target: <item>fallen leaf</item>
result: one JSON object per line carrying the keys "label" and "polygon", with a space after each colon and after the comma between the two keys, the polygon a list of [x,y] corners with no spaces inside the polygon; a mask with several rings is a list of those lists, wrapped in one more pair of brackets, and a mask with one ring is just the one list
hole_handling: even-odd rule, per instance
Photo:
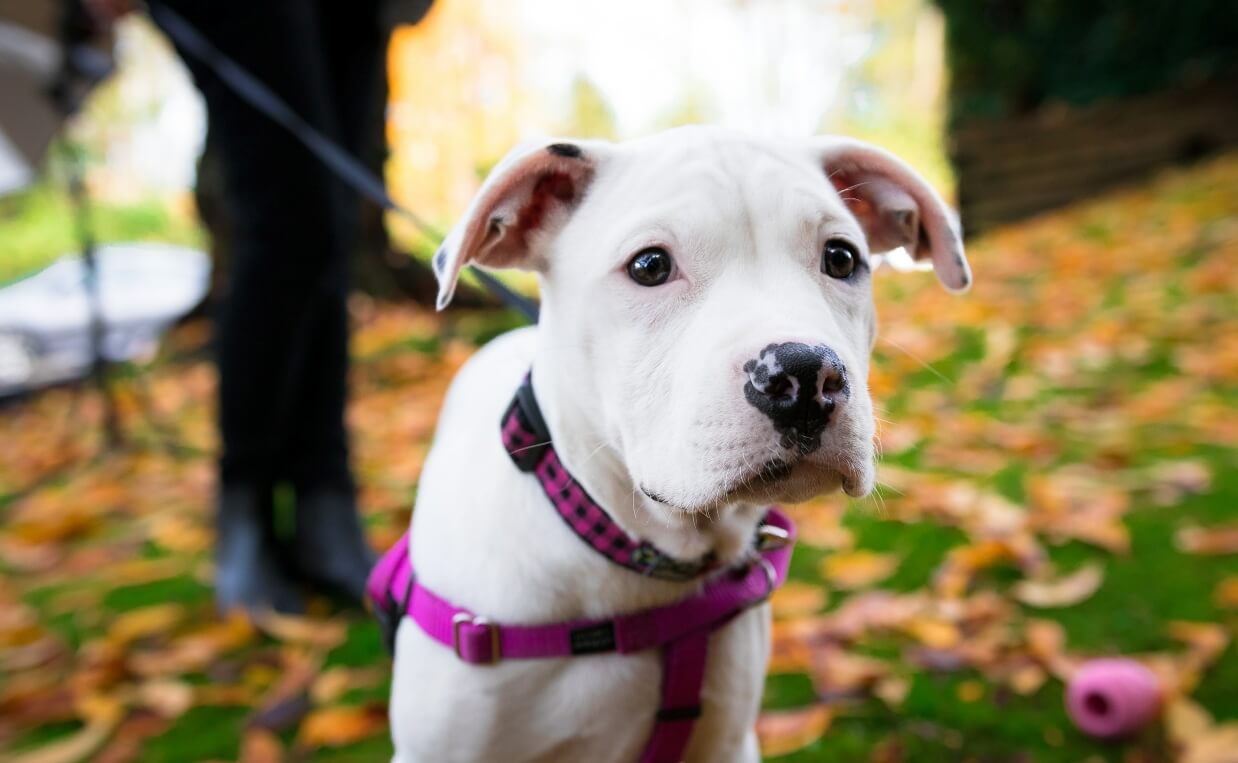
{"label": "fallen leaf", "polygon": [[96,695],[81,698],[78,703],[79,713],[86,722],[83,727],[63,738],[29,751],[6,758],[6,763],[77,763],[88,758],[106,742],[122,719],[124,710],[122,704],[113,697]]}
{"label": "fallen leaf", "polygon": [[163,718],[172,719],[178,718],[193,706],[195,696],[193,687],[186,682],[171,680],[155,680],[139,685],[137,694],[139,702]]}
{"label": "fallen leaf", "polygon": [[1223,579],[1218,583],[1214,591],[1213,599],[1217,606],[1224,609],[1238,609],[1238,576],[1231,576]]}
{"label": "fallen leaf", "polygon": [[1204,555],[1217,555],[1238,554],[1238,523],[1208,528],[1204,528],[1192,525],[1180,528],[1175,536],[1175,546],[1184,553]]}
{"label": "fallen leaf", "polygon": [[253,615],[253,622],[261,631],[278,640],[299,644],[311,645],[320,649],[329,650],[343,643],[347,636],[347,623],[341,619],[319,619],[289,615],[269,610]]}
{"label": "fallen leaf", "polygon": [[108,639],[115,644],[122,647],[134,641],[154,635],[170,635],[174,628],[184,619],[186,612],[182,605],[169,603],[140,608],[121,613],[112,622],[108,631]]}
{"label": "fallen leaf", "polygon": [[354,743],[384,731],[387,726],[386,708],[371,705],[364,707],[330,707],[312,711],[301,724],[298,734],[298,742],[309,747],[336,747]]}
{"label": "fallen leaf", "polygon": [[900,709],[911,688],[911,681],[905,676],[895,675],[880,677],[873,688],[873,694],[880,699],[893,710]]}
{"label": "fallen leaf", "polygon": [[788,711],[764,712],[758,718],[756,728],[762,754],[767,757],[786,755],[804,748],[821,738],[829,726],[833,717],[833,711],[826,705],[815,705],[808,708]]}
{"label": "fallen leaf", "polygon": [[827,598],[826,590],[821,586],[797,581],[788,581],[772,595],[770,601],[774,618],[783,619],[795,617],[816,613],[824,608]]}
{"label": "fallen leaf", "polygon": [[274,733],[266,729],[254,727],[247,727],[242,734],[238,763],[282,763],[285,759],[283,746],[278,736]]}
{"label": "fallen leaf", "polygon": [[888,578],[897,569],[899,562],[898,558],[891,554],[883,554],[865,550],[851,551],[831,554],[822,561],[821,568],[822,574],[831,585],[842,590],[852,590],[869,586]]}
{"label": "fallen leaf", "polygon": [[1076,571],[1055,580],[1039,581],[1025,580],[1013,585],[1012,592],[1015,598],[1027,605],[1039,608],[1054,608],[1071,606],[1080,603],[1094,594],[1104,581],[1104,567],[1098,563],[1089,563],[1082,566]]}
{"label": "fallen leaf", "polygon": [[1044,669],[1034,664],[1027,664],[1017,669],[1010,675],[1008,683],[1012,690],[1021,696],[1029,696],[1036,693],[1044,684],[1047,679],[1047,675]]}
{"label": "fallen leaf", "polygon": [[1180,759],[1180,763],[1238,763],[1238,722],[1231,722],[1215,726],[1188,741]]}
{"label": "fallen leaf", "polygon": [[1054,676],[1062,681],[1067,681],[1074,675],[1079,663],[1078,659],[1068,656],[1065,652],[1066,637],[1064,628],[1058,622],[1046,620],[1030,620],[1025,627],[1025,636],[1029,655],[1035,659]]}
{"label": "fallen leaf", "polygon": [[878,680],[891,672],[891,665],[883,660],[849,651],[835,645],[828,645],[815,650],[811,654],[810,675],[818,695],[824,697],[839,694],[847,695],[871,686]]}
{"label": "fallen leaf", "polygon": [[983,697],[986,691],[985,686],[982,682],[975,680],[965,680],[957,685],[956,694],[960,701],[967,703],[972,703],[977,701]]}
{"label": "fallen leaf", "polygon": [[346,692],[378,686],[390,676],[390,670],[384,667],[364,668],[352,668],[341,666],[335,666],[323,671],[314,679],[309,692],[312,701],[317,705],[330,705],[339,700]]}
{"label": "fallen leaf", "polygon": [[1201,622],[1171,621],[1167,627],[1167,632],[1173,638],[1187,644],[1190,649],[1189,654],[1197,669],[1201,669],[1216,660],[1230,643],[1230,635],[1225,627],[1217,623]]}
{"label": "fallen leaf", "polygon": [[1164,712],[1166,733],[1170,740],[1179,747],[1184,747],[1190,740],[1202,737],[1213,724],[1212,716],[1193,700],[1183,697],[1175,697],[1168,702]]}
{"label": "fallen leaf", "polygon": [[87,759],[106,742],[112,733],[114,725],[95,723],[85,726],[61,739],[26,752],[14,754],[5,758],[6,763],[78,763]]}
{"label": "fallen leaf", "polygon": [[132,714],[116,729],[108,743],[91,759],[90,763],[127,763],[142,758],[142,748],[146,741],[165,732],[169,726],[168,721],[154,714],[139,711]]}
{"label": "fallen leaf", "polygon": [[948,649],[957,645],[961,639],[961,635],[957,626],[953,623],[937,617],[927,616],[918,616],[911,619],[903,625],[903,630],[922,644],[937,649]]}

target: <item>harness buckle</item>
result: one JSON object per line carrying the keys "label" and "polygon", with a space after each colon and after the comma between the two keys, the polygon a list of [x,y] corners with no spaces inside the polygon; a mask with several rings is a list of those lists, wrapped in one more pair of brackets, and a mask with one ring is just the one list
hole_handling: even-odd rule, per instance
{"label": "harness buckle", "polygon": [[[498,663],[501,659],[500,632],[498,627],[484,618],[464,612],[457,612],[452,619],[452,646],[458,658],[467,663],[491,665]],[[485,628],[488,634],[489,654],[486,659],[472,659],[464,654],[461,641],[461,629],[465,624]]]}
{"label": "harness buckle", "polygon": [[770,551],[786,547],[791,541],[791,537],[788,531],[780,527],[769,524],[763,524],[758,529],[757,534],[756,551],[761,552]]}

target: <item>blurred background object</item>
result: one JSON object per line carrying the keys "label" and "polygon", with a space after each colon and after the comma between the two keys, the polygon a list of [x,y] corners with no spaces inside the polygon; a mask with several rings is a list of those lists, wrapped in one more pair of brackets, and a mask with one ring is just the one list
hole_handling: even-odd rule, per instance
{"label": "blurred background object", "polygon": [[1083,3],[1036,0],[935,0],[946,16],[947,56],[950,66],[949,145],[958,180],[958,200],[966,231],[974,233],[1144,178],[1165,165],[1194,162],[1238,145],[1238,5],[1222,0],[1111,0]]}
{"label": "blurred background object", "polygon": [[[95,360],[91,341],[92,301],[87,288],[86,266],[79,255],[70,253],[39,272],[0,289],[0,397],[57,382],[86,376]],[[210,263],[205,254],[193,249],[153,243],[103,245],[96,253],[101,314],[104,330],[101,352],[108,362],[148,360],[154,356],[161,333],[202,301],[209,283]]]}

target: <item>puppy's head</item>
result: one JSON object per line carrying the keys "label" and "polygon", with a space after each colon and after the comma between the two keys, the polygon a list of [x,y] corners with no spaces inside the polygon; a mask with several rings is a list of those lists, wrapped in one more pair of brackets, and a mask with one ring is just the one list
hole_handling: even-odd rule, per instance
{"label": "puppy's head", "polygon": [[623,144],[562,140],[517,148],[496,168],[433,262],[441,282],[440,307],[448,302],[463,264],[533,269],[541,277],[543,308],[534,381],[554,428],[569,435],[581,455],[605,449],[651,506],[665,512],[698,512],[731,502],[797,501],[841,487],[854,497],[868,493],[874,484],[874,420],[866,382],[870,349],[877,333],[870,282],[877,254],[899,247],[930,263],[947,289],[965,290],[971,278],[953,215],[923,179],[897,157],[866,143],[839,138],[767,142],[707,128],[686,128]]}

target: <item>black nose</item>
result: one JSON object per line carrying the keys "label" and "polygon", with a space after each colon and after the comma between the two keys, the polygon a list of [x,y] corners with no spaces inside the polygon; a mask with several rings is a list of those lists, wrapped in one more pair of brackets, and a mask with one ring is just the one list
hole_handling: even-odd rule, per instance
{"label": "black nose", "polygon": [[749,377],[743,388],[748,402],[770,418],[780,435],[782,447],[795,448],[803,455],[819,448],[821,435],[838,403],[849,397],[849,388],[844,365],[836,353],[827,346],[788,342],[766,346],[757,358],[747,362],[743,368]]}

